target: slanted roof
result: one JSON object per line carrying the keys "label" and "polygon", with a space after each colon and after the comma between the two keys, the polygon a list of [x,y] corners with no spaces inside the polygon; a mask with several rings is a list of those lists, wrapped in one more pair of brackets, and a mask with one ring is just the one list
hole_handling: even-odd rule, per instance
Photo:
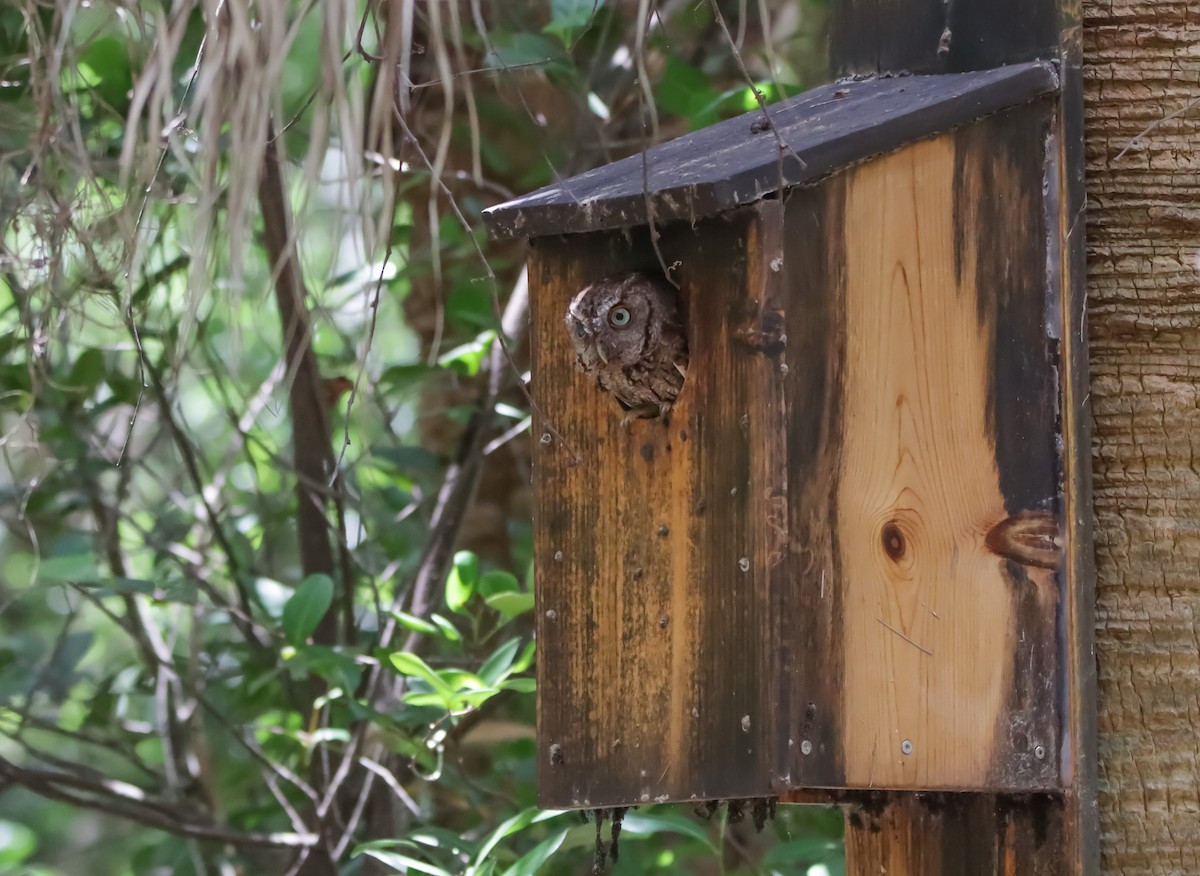
{"label": "slanted roof", "polygon": [[884,78],[828,84],[767,108],[773,127],[765,124],[761,109],[727,120],[483,211],[488,231],[497,238],[526,237],[646,225],[648,193],[656,223],[707,216],[751,202],[783,188],[812,181],[851,164],[1058,90],[1058,75],[1053,63],[1037,61],[976,72]]}

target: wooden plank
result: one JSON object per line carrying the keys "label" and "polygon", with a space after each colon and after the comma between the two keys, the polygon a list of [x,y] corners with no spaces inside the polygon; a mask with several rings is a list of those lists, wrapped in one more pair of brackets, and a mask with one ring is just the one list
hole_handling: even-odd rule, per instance
{"label": "wooden plank", "polygon": [[784,269],[788,291],[787,407],[791,413],[788,432],[789,516],[792,551],[792,586],[776,597],[776,650],[779,662],[780,718],[785,724],[786,746],[777,751],[781,766],[776,771],[789,779],[778,787],[842,787],[845,783],[842,694],[847,655],[843,647],[844,605],[840,551],[834,521],[843,442],[846,374],[845,283],[847,259],[845,209],[846,174],[840,174],[818,187],[794,189],[787,198]]}
{"label": "wooden plank", "polygon": [[[1063,454],[1064,590],[1057,621],[1057,659],[1063,674],[1063,709],[1059,758],[1064,794],[1042,797],[983,794],[955,795],[950,808],[929,809],[918,795],[887,793],[865,812],[849,807],[846,825],[847,873],[853,874],[1026,873],[1098,873],[1100,850],[1096,806],[1096,686],[1092,604],[1094,581],[1091,529],[1091,449],[1084,296],[1082,79],[1080,73],[1080,9],[1077,0],[1009,4],[957,3],[941,8],[974,16],[989,10],[1009,20],[972,28],[978,39],[959,39],[971,31],[952,21],[951,53],[935,54],[930,38],[940,3],[921,0],[842,0],[835,10],[834,68],[841,71],[969,69],[1031,57],[1019,53],[1040,43],[1049,47],[1040,57],[1064,56],[1062,93],[1049,146],[1046,196],[1051,258],[1047,266],[1050,301],[1058,306]],[[933,21],[925,34],[896,20]]]}
{"label": "wooden plank", "polygon": [[852,169],[818,189],[794,191],[788,202],[789,337],[801,342],[787,351],[798,372],[790,399],[789,473],[797,579],[780,637],[781,661],[796,666],[783,672],[792,739],[801,739],[782,772],[805,786],[1038,789],[1056,786],[1059,690],[1055,632],[1059,591],[1056,549],[1030,557],[995,535],[1046,526],[1055,532],[1061,511],[1056,432],[1058,332],[1046,324],[1046,221],[1041,196],[1048,118],[1045,105],[1020,108]]}
{"label": "wooden plank", "polygon": [[808,787],[1045,790],[1059,787],[1061,549],[1062,467],[1057,450],[1060,313],[1046,295],[1047,219],[1042,190],[1049,107],[1030,104],[854,168],[824,183],[705,222],[665,228],[659,244],[686,306],[691,356],[687,381],[669,423],[636,419],[626,432],[614,401],[577,372],[561,316],[578,288],[609,273],[657,266],[647,231],[535,240],[532,264],[536,470],[541,805],[599,807],[668,799],[751,797]]}
{"label": "wooden plank", "polygon": [[1036,62],[971,73],[879,79],[826,85],[768,108],[774,129],[763,124],[760,110],[709,127],[484,211],[484,220],[493,237],[535,236],[638,226],[647,223],[647,198],[656,223],[696,219],[756,201],[787,186],[811,182],[843,167],[1054,91],[1057,87],[1056,69],[1049,62]]}
{"label": "wooden plank", "polygon": [[778,223],[766,223],[776,206],[765,204],[696,226],[675,226],[659,242],[668,264],[676,261],[682,299],[690,308],[688,377],[669,422],[635,419],[625,431],[616,403],[578,372],[562,319],[569,301],[583,285],[611,273],[657,265],[646,234],[539,239],[534,245],[530,272],[533,330],[534,433],[541,437],[535,456],[540,775],[539,804],[548,807],[601,807],[659,800],[746,797],[763,793],[770,769],[772,700],[769,644],[761,633],[769,624],[769,588],[778,571],[758,558],[775,537],[768,524],[778,500],[766,494],[782,485],[784,432],[779,423],[783,374],[744,339],[760,321],[764,300],[746,290],[768,288]]}
{"label": "wooden plank", "polygon": [[1067,792],[1064,816],[1064,849],[1071,876],[1099,873],[1101,864],[1100,821],[1098,803],[1098,715],[1095,600],[1097,580],[1093,532],[1092,427],[1087,314],[1087,286],[1085,150],[1080,0],[1062,0],[1064,89],[1060,96],[1051,155],[1057,187],[1050,217],[1057,220],[1052,230],[1060,243],[1057,280],[1060,293],[1063,347],[1062,368],[1065,504],[1067,597],[1063,607],[1060,656],[1067,679],[1061,767]]}
{"label": "wooden plank", "polygon": [[1057,8],[1054,0],[1010,0],[1001,4],[990,0],[888,0],[845,0],[833,5],[831,54],[836,75],[900,72],[928,74],[985,69],[1042,58],[1056,58],[1059,39]]}
{"label": "wooden plank", "polygon": [[846,873],[899,876],[976,876],[980,874],[1002,874],[1014,876],[1064,876],[1071,871],[1063,854],[1063,798],[1056,794],[1035,794],[1016,797],[978,794],[919,794],[897,792],[847,806]]}

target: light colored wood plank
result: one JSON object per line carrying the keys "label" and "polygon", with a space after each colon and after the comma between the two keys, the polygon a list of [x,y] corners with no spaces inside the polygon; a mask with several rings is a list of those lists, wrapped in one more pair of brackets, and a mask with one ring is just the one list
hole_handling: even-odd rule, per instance
{"label": "light colored wood plank", "polygon": [[844,443],[837,497],[837,517],[845,602],[844,749],[847,784],[862,787],[982,787],[991,765],[997,725],[1009,690],[1015,634],[1012,589],[999,560],[985,546],[985,535],[1006,516],[987,413],[992,338],[979,313],[973,228],[955,232],[955,145],[946,135],[852,170],[846,197],[846,354]]}

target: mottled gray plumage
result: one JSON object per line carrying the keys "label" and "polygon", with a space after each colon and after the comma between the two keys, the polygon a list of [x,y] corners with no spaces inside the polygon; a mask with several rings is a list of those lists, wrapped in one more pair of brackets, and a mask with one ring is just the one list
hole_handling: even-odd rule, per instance
{"label": "mottled gray plumage", "polygon": [[662,275],[637,272],[610,276],[589,285],[579,292],[569,306],[566,321],[580,370],[596,378],[598,386],[612,393],[631,416],[648,417],[665,416],[677,398],[685,376],[688,362],[687,343],[676,290]]}

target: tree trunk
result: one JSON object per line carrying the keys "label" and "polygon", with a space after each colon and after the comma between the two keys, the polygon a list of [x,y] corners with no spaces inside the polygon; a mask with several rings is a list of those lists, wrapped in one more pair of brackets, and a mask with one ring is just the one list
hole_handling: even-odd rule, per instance
{"label": "tree trunk", "polygon": [[1083,4],[1087,111],[1089,295],[1091,398],[1094,421],[1094,492],[1096,527],[1100,790],[1103,872],[1108,873],[1200,873],[1200,639],[1195,626],[1200,613],[1200,393],[1200,110],[1200,4],[1183,0],[1087,0]]}

